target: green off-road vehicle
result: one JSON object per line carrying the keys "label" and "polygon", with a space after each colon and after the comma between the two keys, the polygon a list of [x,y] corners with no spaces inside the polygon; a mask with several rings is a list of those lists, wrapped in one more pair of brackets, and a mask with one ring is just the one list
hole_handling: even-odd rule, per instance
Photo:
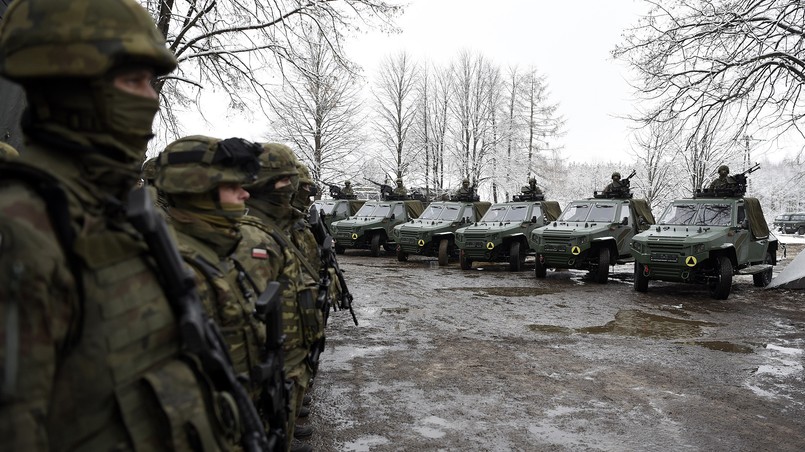
{"label": "green off-road vehicle", "polygon": [[352,216],[347,219],[336,221],[331,224],[330,229],[335,241],[335,251],[341,255],[345,249],[369,249],[372,256],[378,256],[381,247],[388,252],[394,251],[397,245],[391,232],[395,226],[418,217],[424,210],[423,202],[417,200],[406,199],[399,200],[366,201],[360,209]]}
{"label": "green off-road vehicle", "polygon": [[774,226],[780,231],[787,234],[792,234],[805,235],[805,212],[795,212],[781,215],[775,219]]}
{"label": "green off-road vehicle", "polygon": [[743,197],[746,183],[740,181],[736,188],[701,191],[697,192],[692,199],[677,200],[667,207],[654,226],[632,238],[631,251],[635,259],[634,289],[645,293],[651,280],[706,284],[713,298],[726,299],[730,293],[734,274],[753,274],[754,285],[760,287],[768,285],[771,280],[773,267],[776,263],[777,239],[770,233],[758,199]]}
{"label": "green off-road vehicle", "polygon": [[440,201],[430,203],[423,213],[417,218],[405,223],[394,227],[392,235],[397,244],[397,257],[399,261],[406,261],[409,254],[417,254],[427,256],[438,257],[438,265],[447,265],[450,257],[457,257],[458,249],[455,244],[454,233],[459,228],[475,222],[485,214],[491,205],[489,202],[455,201]]}
{"label": "green off-road vehicle", "polygon": [[331,199],[329,200],[316,200],[313,204],[318,209],[320,216],[323,220],[329,231],[333,222],[348,218],[356,214],[366,201],[355,199]]}
{"label": "green off-road vehicle", "polygon": [[545,226],[534,230],[529,237],[529,245],[535,252],[535,277],[544,279],[548,268],[564,268],[588,270],[595,281],[602,284],[607,282],[611,266],[631,261],[630,242],[633,236],[647,229],[654,221],[652,213],[646,201],[641,199],[630,199],[631,194],[627,192],[629,197],[598,195],[594,198],[574,201],[570,203],[556,220]]}
{"label": "green off-road vehicle", "polygon": [[455,242],[459,250],[459,257],[461,268],[468,271],[474,261],[489,262],[508,262],[510,271],[522,271],[527,254],[533,254],[528,244],[528,237],[531,231],[555,219],[562,210],[556,201],[542,201],[542,195],[534,195],[528,200],[514,201],[494,204],[477,223],[458,229],[455,234]]}

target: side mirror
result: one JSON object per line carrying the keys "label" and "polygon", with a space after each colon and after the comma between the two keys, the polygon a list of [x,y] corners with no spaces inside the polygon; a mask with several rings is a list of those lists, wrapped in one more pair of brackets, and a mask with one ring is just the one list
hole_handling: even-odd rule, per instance
{"label": "side mirror", "polygon": [[392,213],[390,217],[391,220],[394,220],[395,218],[395,214]]}
{"label": "side mirror", "polygon": [[628,225],[628,217],[624,217],[621,223],[623,225]]}
{"label": "side mirror", "polygon": [[537,218],[536,216],[532,216],[531,220],[531,224],[532,223],[536,224],[537,222]]}
{"label": "side mirror", "polygon": [[744,219],[741,223],[741,228],[745,229],[749,229],[749,221],[748,219]]}

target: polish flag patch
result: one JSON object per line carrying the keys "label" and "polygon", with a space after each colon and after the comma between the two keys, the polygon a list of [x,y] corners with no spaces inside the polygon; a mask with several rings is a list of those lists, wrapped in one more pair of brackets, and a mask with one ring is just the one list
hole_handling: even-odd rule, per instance
{"label": "polish flag patch", "polygon": [[267,259],[268,255],[268,253],[266,249],[257,248],[253,248],[251,251],[251,255],[253,258],[260,259]]}

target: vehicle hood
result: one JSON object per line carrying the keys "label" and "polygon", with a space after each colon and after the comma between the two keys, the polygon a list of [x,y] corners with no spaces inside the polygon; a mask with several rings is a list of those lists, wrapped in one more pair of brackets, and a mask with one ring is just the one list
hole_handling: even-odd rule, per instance
{"label": "vehicle hood", "polygon": [[361,227],[369,225],[373,225],[381,222],[387,217],[362,217],[358,218],[353,218],[341,220],[333,223],[334,227]]}
{"label": "vehicle hood", "polygon": [[526,223],[517,222],[515,223],[502,223],[498,222],[490,223],[480,223],[480,222],[464,228],[461,230],[465,234],[487,234],[507,232],[516,232],[521,230],[525,233],[526,228],[522,226]]}
{"label": "vehicle hood", "polygon": [[634,236],[633,240],[651,243],[651,242],[666,241],[687,244],[691,244],[711,241],[723,237],[729,231],[729,227],[717,226],[684,226],[662,225],[654,225],[649,229],[641,233]]}
{"label": "vehicle hood", "polygon": [[552,235],[559,235],[569,237],[574,237],[585,236],[600,233],[607,231],[612,223],[598,223],[576,222],[564,222],[562,223],[550,224],[537,229],[531,234],[536,235],[541,235],[545,234]]}
{"label": "vehicle hood", "polygon": [[422,232],[442,230],[452,228],[455,222],[442,220],[415,220],[412,222],[408,222],[398,226],[403,231],[411,231]]}

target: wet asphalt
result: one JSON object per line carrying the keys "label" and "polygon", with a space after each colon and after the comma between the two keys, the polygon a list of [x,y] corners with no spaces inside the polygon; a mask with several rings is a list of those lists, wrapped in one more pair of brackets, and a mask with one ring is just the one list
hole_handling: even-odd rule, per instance
{"label": "wet asphalt", "polygon": [[[751,276],[735,276],[731,297],[722,301],[712,300],[703,286],[652,282],[646,294],[632,290],[632,265],[615,266],[607,285],[596,284],[582,271],[549,271],[546,279],[535,279],[530,259],[524,272],[511,273],[505,264],[476,263],[471,271],[461,271],[457,261],[441,268],[434,258],[411,256],[408,262],[398,262],[392,254],[372,258],[365,251],[349,250],[338,258],[345,272],[360,325],[355,327],[346,311],[331,314],[326,349],[313,389],[310,422],[316,432],[309,442],[318,451],[538,451],[542,450],[659,451],[673,450],[712,451],[805,451],[805,291],[765,290],[753,286]],[[791,247],[775,274],[802,248]]]}

